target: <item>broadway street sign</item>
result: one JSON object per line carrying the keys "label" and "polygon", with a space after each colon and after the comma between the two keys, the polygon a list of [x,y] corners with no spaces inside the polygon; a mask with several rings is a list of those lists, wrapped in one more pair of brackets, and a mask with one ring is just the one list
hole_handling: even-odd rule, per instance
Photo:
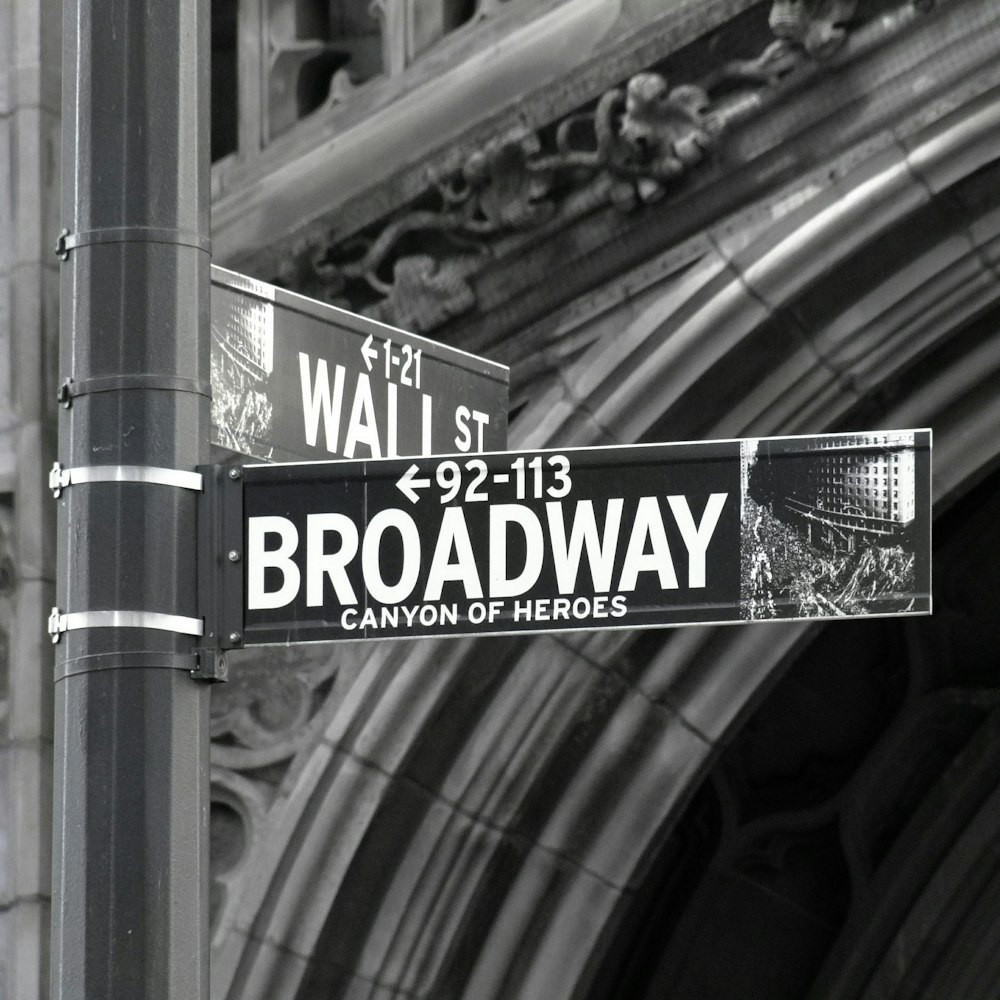
{"label": "broadway street sign", "polygon": [[210,630],[233,639],[223,645],[612,628],[926,613],[930,612],[930,431],[894,431],[837,435],[456,456],[432,459],[247,466],[239,479],[222,480],[224,520],[237,525],[217,556],[229,605],[228,618]]}
{"label": "broadway street sign", "polygon": [[220,447],[266,461],[389,458],[396,456],[478,452],[506,448],[509,370],[502,366],[271,285],[213,266],[211,304],[212,350],[212,441]]}

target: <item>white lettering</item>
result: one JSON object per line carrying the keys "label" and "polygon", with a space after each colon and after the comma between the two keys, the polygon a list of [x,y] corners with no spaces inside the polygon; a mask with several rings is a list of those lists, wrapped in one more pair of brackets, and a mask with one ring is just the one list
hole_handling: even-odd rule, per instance
{"label": "white lettering", "polygon": [[481,453],[484,449],[484,442],[485,428],[489,426],[490,418],[488,413],[476,410],[470,410],[466,405],[460,405],[455,411],[455,422],[459,433],[454,440],[456,451],[465,452],[472,450],[472,431],[469,424],[470,419],[476,426],[476,433],[477,445],[475,450]]}
{"label": "white lettering", "polygon": [[422,427],[421,446],[423,455],[429,455],[433,453],[432,440],[432,413],[433,403],[431,395],[422,394]]}
{"label": "white lettering", "polygon": [[[463,505],[442,507],[429,562],[424,559],[421,534],[412,515],[399,508],[378,509],[366,528],[338,511],[306,515],[303,552],[298,566],[299,526],[289,517],[274,515],[250,517],[247,522],[247,606],[250,611],[281,608],[297,601],[303,584],[306,607],[317,608],[335,602],[343,608],[356,605],[366,590],[375,605],[404,605],[426,573],[421,605],[393,609],[370,621],[368,612],[339,613],[343,629],[398,628],[405,616],[407,626],[443,623],[445,612],[424,610],[440,601],[448,587],[460,588],[473,624],[505,618],[543,622],[585,618],[623,618],[629,613],[625,595],[636,590],[642,573],[654,573],[660,589],[676,590],[679,586],[664,517],[668,505],[689,558],[686,586],[695,589],[707,587],[707,554],[730,494],[712,492],[697,520],[685,495],[638,497],[623,557],[617,555],[624,528],[624,499],[609,498],[600,524],[592,499],[577,501],[568,517],[561,502],[546,502],[544,520],[529,506],[512,502],[489,506],[488,572],[484,581]],[[555,593],[511,604],[503,599],[529,595],[547,569],[550,551]],[[365,590],[360,590],[349,574],[359,555]],[[620,574],[612,597],[613,575],[620,561]],[[457,613],[458,604],[440,605]],[[399,538],[385,537],[391,529]]]}
{"label": "white lettering", "polygon": [[[443,585],[446,581],[458,581],[464,586],[466,599],[479,599],[483,597],[483,592],[463,508],[459,507],[447,507],[444,511],[435,549],[430,564],[424,598],[428,601],[439,600]],[[449,561],[453,548],[457,557],[455,562]]]}
{"label": "white lettering", "polygon": [[[367,590],[376,601],[385,604],[399,603],[409,596],[416,584],[420,567],[420,540],[417,528],[411,517],[403,511],[396,508],[388,508],[378,512],[371,520],[367,528],[362,545],[362,567]],[[394,584],[387,584],[382,575],[381,545],[383,534],[390,528],[397,530],[402,538],[402,564],[398,581]]]}
{"label": "white lettering", "polygon": [[[324,577],[328,575],[340,605],[352,605],[357,603],[356,595],[346,573],[346,566],[356,556],[358,549],[358,530],[352,519],[340,513],[319,513],[307,515],[307,557],[306,580],[307,606],[312,607],[323,606]],[[340,544],[335,551],[327,553],[325,546],[326,532],[336,532],[340,537]]]}
{"label": "white lettering", "polygon": [[[247,525],[247,556],[248,562],[247,605],[250,610],[279,608],[289,604],[296,597],[300,584],[300,571],[291,558],[298,546],[298,532],[292,521],[280,516],[249,517]],[[265,590],[266,571],[269,567],[280,571],[282,583],[275,591]],[[278,536],[280,543],[277,548],[268,550],[264,542],[269,534]]]}
{"label": "white lettering", "polygon": [[623,499],[609,499],[601,540],[598,536],[593,500],[578,501],[567,545],[562,503],[550,502],[546,504],[553,559],[559,593],[572,594],[576,588],[582,550],[585,544],[594,590],[600,592],[610,591],[623,505]]}
{"label": "white lettering", "polygon": [[358,377],[344,445],[344,457],[353,458],[358,444],[366,444],[370,450],[370,458],[382,458],[370,381],[366,373],[361,373]]}
{"label": "white lettering", "polygon": [[[634,591],[639,572],[657,572],[661,589],[677,589],[678,585],[658,502],[656,497],[641,497],[638,502],[636,514],[627,548],[618,588],[621,591]],[[652,551],[646,552],[647,540],[652,544]]]}
{"label": "white lettering", "polygon": [[456,449],[461,452],[467,452],[470,450],[472,438],[468,425],[468,421],[471,415],[470,410],[465,405],[460,405],[456,411],[455,419],[459,434],[454,440]]}
{"label": "white lettering", "polygon": [[386,457],[398,457],[397,433],[398,427],[397,385],[389,381],[387,385],[387,432]]}
{"label": "white lettering", "polygon": [[472,410],[472,418],[477,425],[477,451],[483,452],[484,448],[484,428],[489,424],[489,414],[476,410]]}
{"label": "white lettering", "polygon": [[[489,546],[490,550],[489,589],[490,595],[496,597],[514,597],[526,592],[537,580],[542,568],[545,547],[541,524],[536,515],[527,506],[516,504],[498,504],[490,508]],[[513,578],[508,574],[507,553],[509,548],[507,526],[512,523],[519,525],[525,537],[525,563],[520,573]]]}
{"label": "white lettering", "polygon": [[345,371],[342,365],[335,365],[335,376],[331,392],[327,362],[324,358],[317,361],[315,383],[311,378],[308,354],[299,351],[299,361],[305,438],[308,445],[316,447],[320,418],[322,414],[326,448],[329,453],[337,453]]}
{"label": "white lettering", "polygon": [[688,586],[692,588],[704,588],[706,584],[706,552],[727,498],[728,493],[711,493],[699,524],[696,528],[686,497],[682,495],[672,495],[667,497],[671,509],[689,554]]}

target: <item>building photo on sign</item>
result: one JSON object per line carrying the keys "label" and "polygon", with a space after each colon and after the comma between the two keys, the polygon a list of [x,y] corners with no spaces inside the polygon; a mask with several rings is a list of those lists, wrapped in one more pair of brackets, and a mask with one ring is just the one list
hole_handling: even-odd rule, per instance
{"label": "building photo on sign", "polygon": [[917,575],[927,574],[928,538],[921,538],[918,511],[926,503],[927,487],[923,482],[918,505],[918,442],[927,436],[913,432],[885,432],[812,439],[813,449],[804,448],[809,439],[745,441],[741,447],[742,523],[741,616],[753,620],[792,616],[801,617],[849,616],[912,611],[924,605],[915,593]]}
{"label": "building photo on sign", "polygon": [[930,433],[911,431],[636,446],[379,462],[249,466],[242,470],[246,557],[244,643],[645,627],[774,619],[929,613]]}

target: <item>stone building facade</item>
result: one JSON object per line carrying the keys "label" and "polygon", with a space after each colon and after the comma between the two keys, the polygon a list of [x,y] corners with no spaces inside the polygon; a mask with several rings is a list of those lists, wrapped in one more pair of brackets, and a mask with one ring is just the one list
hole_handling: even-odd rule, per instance
{"label": "stone building facade", "polygon": [[58,326],[58,262],[52,250],[59,227],[61,33],[59,4],[16,1],[0,4],[0,996],[19,1000],[47,995],[52,775],[52,653],[45,622],[54,601],[54,511],[47,488],[47,471],[56,457],[54,387],[57,374]]}
{"label": "stone building facade", "polygon": [[[349,644],[234,653],[230,681],[212,690],[212,996],[218,1000],[459,1000],[654,1000],[658,998],[983,998],[995,995],[998,929],[1000,554],[1000,9],[987,0],[218,0],[213,3],[213,241],[215,262],[511,365],[511,446],[527,448],[928,427],[934,428],[934,615],[928,618]],[[0,707],[0,994],[23,1000],[45,996],[51,687],[45,623],[53,576],[43,478],[52,456],[57,211],[58,29],[54,19],[17,0],[3,9],[0,91],[0,230],[18,234],[0,255],[0,333],[8,361],[0,388],[4,639]]]}

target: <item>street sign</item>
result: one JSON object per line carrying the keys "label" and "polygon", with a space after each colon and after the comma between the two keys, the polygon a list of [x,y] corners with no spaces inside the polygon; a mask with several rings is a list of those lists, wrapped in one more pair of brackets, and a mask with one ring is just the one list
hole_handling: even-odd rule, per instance
{"label": "street sign", "polygon": [[212,443],[264,461],[390,458],[399,456],[494,450],[506,447],[509,370],[504,366],[391,327],[313,299],[213,266],[211,297],[212,357]]}
{"label": "street sign", "polygon": [[227,486],[226,516],[240,527],[233,536],[223,589],[243,596],[228,601],[231,618],[212,629],[243,644],[664,626],[668,625],[930,613],[930,431],[889,432],[466,455],[410,460],[247,466]]}

